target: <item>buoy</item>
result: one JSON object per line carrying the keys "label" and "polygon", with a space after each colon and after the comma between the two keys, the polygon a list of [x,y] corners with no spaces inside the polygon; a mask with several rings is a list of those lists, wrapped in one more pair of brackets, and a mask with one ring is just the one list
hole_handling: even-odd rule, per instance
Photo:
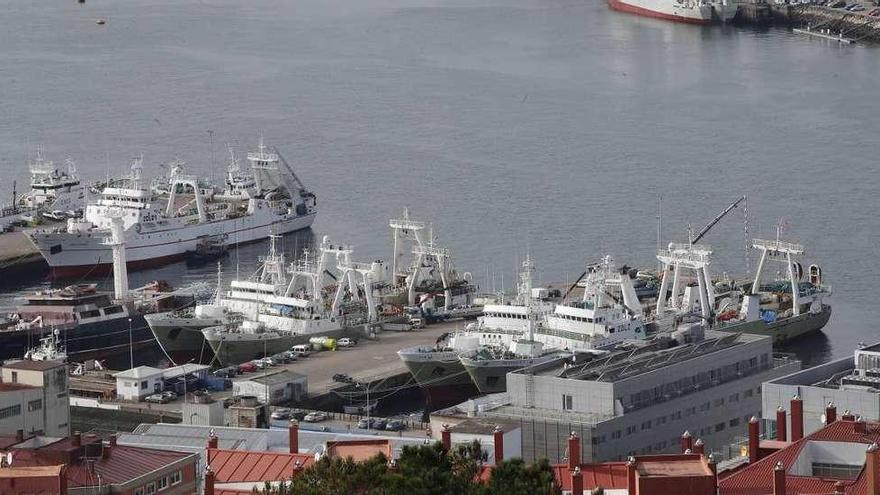
{"label": "buoy", "polygon": [[106,20],[102,19],[97,19],[95,24],[102,25],[106,24]]}

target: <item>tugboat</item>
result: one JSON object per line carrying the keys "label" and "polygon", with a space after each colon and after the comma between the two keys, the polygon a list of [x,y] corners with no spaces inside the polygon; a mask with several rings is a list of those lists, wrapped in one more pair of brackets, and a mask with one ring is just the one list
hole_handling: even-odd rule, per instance
{"label": "tugboat", "polygon": [[40,344],[36,347],[27,351],[24,355],[24,360],[41,361],[45,361],[49,360],[66,362],[68,357],[63,345],[59,339],[60,332],[56,328],[49,337],[40,338]]}

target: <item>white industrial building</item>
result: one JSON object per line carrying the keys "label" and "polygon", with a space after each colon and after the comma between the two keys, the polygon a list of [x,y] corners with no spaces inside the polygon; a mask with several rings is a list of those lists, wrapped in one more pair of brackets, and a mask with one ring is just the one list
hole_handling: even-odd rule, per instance
{"label": "white industrial building", "polygon": [[288,370],[284,370],[270,374],[255,376],[246,380],[240,380],[233,382],[233,395],[238,396],[255,396],[261,401],[266,402],[268,397],[268,403],[273,405],[293,401],[299,401],[305,399],[308,395],[308,384],[306,376]]}
{"label": "white industrial building", "polygon": [[6,363],[0,370],[0,435],[11,436],[21,433],[27,436],[40,435],[52,437],[67,437],[70,433],[69,421],[70,416],[68,392],[67,367],[62,361],[35,361],[25,360]]}
{"label": "white industrial building", "polygon": [[176,380],[204,378],[209,366],[198,364],[186,364],[162,369],[145,366],[140,366],[114,374],[117,384],[117,397],[124,400],[139,401],[145,397],[166,390],[166,385]]}
{"label": "white industrial building", "polygon": [[771,431],[775,426],[776,414],[780,407],[788,411],[791,399],[796,396],[801,399],[803,407],[804,434],[806,435],[824,426],[824,415],[829,404],[833,404],[838,412],[847,411],[869,422],[880,422],[880,342],[856,350],[853,356],[836,360],[774,379],[763,384],[762,403],[762,417]]}

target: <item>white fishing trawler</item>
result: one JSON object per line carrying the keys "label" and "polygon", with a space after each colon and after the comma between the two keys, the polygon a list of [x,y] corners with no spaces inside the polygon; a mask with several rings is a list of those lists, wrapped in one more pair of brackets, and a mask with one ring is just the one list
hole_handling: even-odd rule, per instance
{"label": "white fishing trawler", "polygon": [[0,229],[4,229],[15,223],[30,219],[34,221],[41,212],[51,211],[72,212],[83,207],[86,201],[87,190],[78,177],[75,164],[71,159],[65,160],[66,170],[58,169],[52,160],[43,159],[42,150],[38,149],[35,156],[28,164],[31,177],[31,190],[19,197],[13,184],[13,202],[0,208]]}
{"label": "white fishing trawler", "polygon": [[259,150],[246,156],[252,168],[248,174],[240,170],[236,162],[230,163],[225,188],[221,191],[211,186],[206,188],[197,177],[183,173],[180,164],[169,177],[167,191],[151,187],[142,177],[142,157],[135,159],[128,177],[110,181],[95,200],[88,203],[82,219],[69,219],[65,229],[33,231],[28,236],[49,264],[55,277],[69,277],[109,270],[112,260],[111,249],[102,243],[110,226],[109,212],[116,209],[123,212],[126,253],[129,269],[139,269],[182,259],[186,252],[196,250],[199,243],[210,237],[224,239],[227,244],[245,243],[265,239],[271,232],[282,234],[310,227],[317,213],[316,196],[307,190],[290,166],[276,150],[270,152],[260,140]]}

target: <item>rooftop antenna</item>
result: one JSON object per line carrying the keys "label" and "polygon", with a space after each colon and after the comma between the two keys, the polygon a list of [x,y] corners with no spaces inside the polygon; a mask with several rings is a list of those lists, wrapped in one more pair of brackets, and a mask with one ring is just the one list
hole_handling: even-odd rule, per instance
{"label": "rooftop antenna", "polygon": [[210,176],[211,184],[214,185],[214,158],[213,137],[214,131],[209,129],[207,132],[209,136],[210,146],[211,159],[210,166]]}

